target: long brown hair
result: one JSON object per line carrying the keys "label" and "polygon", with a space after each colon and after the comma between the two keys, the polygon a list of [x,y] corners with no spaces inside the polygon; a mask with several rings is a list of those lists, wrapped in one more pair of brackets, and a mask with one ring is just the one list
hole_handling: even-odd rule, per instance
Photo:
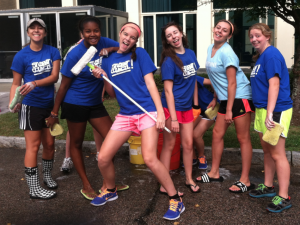
{"label": "long brown hair", "polygon": [[[136,52],[137,45],[136,44],[134,45],[133,46],[130,50],[132,52],[131,59],[135,61],[137,57]],[[128,22],[124,24],[123,23],[122,27],[127,24],[133,24],[136,25],[140,30],[140,28],[136,23],[130,22]],[[124,29],[119,32],[121,32],[125,29],[124,27]],[[139,36],[138,38],[137,36],[137,42],[138,40]]]}
{"label": "long brown hair", "polygon": [[166,29],[172,26],[175,26],[179,31],[179,32],[183,34],[183,35],[182,40],[182,41],[184,48],[188,48],[188,40],[185,34],[184,35],[182,27],[175,22],[173,21],[172,21],[168,23],[162,28],[161,37],[163,49],[161,54],[161,58],[159,64],[160,68],[167,57],[170,57],[179,68],[183,71],[183,63],[180,58],[176,55],[176,53],[174,49],[171,45],[167,43],[167,41],[165,33]]}
{"label": "long brown hair", "polygon": [[[256,29],[260,30],[265,37],[269,37],[269,40],[268,41],[271,46],[272,32],[272,31],[269,27],[269,26],[263,23],[257,23],[253,25],[249,28],[248,33],[249,39],[250,37],[250,32],[252,29]],[[256,53],[252,58],[255,62],[259,58],[259,54],[260,55],[258,51],[256,51]]]}
{"label": "long brown hair", "polygon": [[224,22],[230,25],[230,29],[229,36],[232,35],[234,35],[234,32],[236,29],[235,25],[230,21],[225,19],[222,19],[220,20],[216,23],[214,27],[216,27],[220,22]]}

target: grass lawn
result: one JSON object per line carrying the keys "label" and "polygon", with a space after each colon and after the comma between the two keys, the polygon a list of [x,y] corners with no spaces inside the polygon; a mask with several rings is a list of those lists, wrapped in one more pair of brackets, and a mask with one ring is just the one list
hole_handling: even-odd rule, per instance
{"label": "grass lawn", "polygon": [[[15,136],[24,137],[23,131],[19,129],[18,124],[18,119],[17,114],[8,113],[0,115],[0,136]],[[299,139],[300,135],[300,126],[291,126],[289,131],[289,135],[286,142],[286,149],[290,151],[300,151],[300,143]],[[227,148],[239,148],[239,144],[237,140],[234,125],[231,125],[226,133],[224,140],[224,146]],[[107,110],[113,121],[115,116],[119,111],[119,106],[116,100],[112,99],[113,100],[105,100],[104,104]],[[253,130],[253,122],[251,128],[251,141],[254,149],[261,149],[258,133]],[[205,146],[211,146],[212,136],[212,132],[213,126],[204,135]],[[92,128],[88,122],[87,129],[85,136],[85,141],[93,141],[93,137]],[[66,120],[59,120],[64,129],[64,133],[56,138],[65,140],[66,136],[67,129],[67,125]]]}

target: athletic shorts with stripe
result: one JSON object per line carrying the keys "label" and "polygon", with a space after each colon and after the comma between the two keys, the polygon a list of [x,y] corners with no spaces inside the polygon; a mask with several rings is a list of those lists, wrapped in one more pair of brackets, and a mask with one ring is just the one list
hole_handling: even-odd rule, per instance
{"label": "athletic shorts with stripe", "polygon": [[207,117],[204,110],[201,110],[201,111],[200,115],[202,119],[210,121],[216,121],[217,116],[212,120]]}
{"label": "athletic shorts with stripe", "polygon": [[[282,137],[287,138],[288,134],[288,132],[292,116],[293,108],[290,108],[290,109],[280,112],[273,112],[273,121],[274,121],[282,125],[284,128],[283,132],[281,134]],[[254,127],[254,130],[261,133],[266,134],[264,133],[268,130],[267,129],[265,125],[265,121],[267,114],[267,110],[263,108],[256,108]]]}
{"label": "athletic shorts with stripe", "polygon": [[[255,108],[253,104],[252,100],[244,99],[234,99],[234,102],[232,108],[232,118],[235,119],[243,116],[246,115],[247,112],[255,112]],[[221,101],[220,106],[218,113],[218,114],[225,115],[226,115],[227,101],[226,99],[225,101]]]}
{"label": "athletic shorts with stripe", "polygon": [[23,130],[28,130],[37,131],[47,127],[45,120],[50,116],[52,108],[47,109],[35,107],[23,104],[22,103],[21,109],[19,112],[19,128]]}

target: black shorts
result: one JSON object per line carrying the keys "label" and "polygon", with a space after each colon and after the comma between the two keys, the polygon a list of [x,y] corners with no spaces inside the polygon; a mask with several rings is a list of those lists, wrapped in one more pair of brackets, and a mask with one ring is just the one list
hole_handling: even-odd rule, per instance
{"label": "black shorts", "polygon": [[[244,99],[234,99],[234,101],[232,109],[232,118],[235,119],[239,117],[243,116],[248,112],[255,112],[255,108],[253,104],[252,100]],[[218,114],[225,115],[226,113],[227,104],[227,100],[223,101],[221,101],[220,106],[218,113]]]}
{"label": "black shorts", "polygon": [[19,128],[23,130],[29,130],[36,131],[44,129],[42,128],[47,128],[46,124],[45,119],[49,117],[51,113],[52,108],[47,109],[43,108],[40,108],[23,104],[22,104],[21,108],[18,115],[19,115]]}
{"label": "black shorts", "polygon": [[101,104],[94,106],[88,106],[76,105],[64,102],[62,103],[61,112],[61,119],[66,119],[70,121],[75,123],[84,122],[88,121],[90,119],[104,117],[109,115],[106,110],[105,105]]}

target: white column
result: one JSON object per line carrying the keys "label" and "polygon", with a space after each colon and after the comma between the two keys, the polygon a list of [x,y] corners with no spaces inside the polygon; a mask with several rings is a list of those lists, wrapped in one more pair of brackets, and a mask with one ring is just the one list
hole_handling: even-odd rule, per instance
{"label": "white column", "polygon": [[207,55],[207,50],[208,46],[213,42],[211,42],[212,34],[212,5],[210,2],[205,4],[203,4],[203,2],[207,2],[209,1],[201,0],[197,0],[197,58],[199,65],[200,63],[200,68],[205,68],[206,57]]}
{"label": "white column", "polygon": [[62,4],[62,7],[67,6],[74,6],[74,1],[72,0],[61,0]]}
{"label": "white column", "polygon": [[282,54],[285,59],[288,68],[291,68],[294,63],[294,61],[293,57],[295,53],[294,51],[295,45],[294,46],[295,41],[294,36],[295,30],[293,26],[287,23],[277,16],[275,19],[275,46]]}
{"label": "white column", "polygon": [[[128,22],[133,22],[140,26],[140,19],[141,5],[141,1],[139,0],[126,0],[126,10],[128,13]],[[138,41],[137,46],[140,47],[140,42],[139,43]]]}

